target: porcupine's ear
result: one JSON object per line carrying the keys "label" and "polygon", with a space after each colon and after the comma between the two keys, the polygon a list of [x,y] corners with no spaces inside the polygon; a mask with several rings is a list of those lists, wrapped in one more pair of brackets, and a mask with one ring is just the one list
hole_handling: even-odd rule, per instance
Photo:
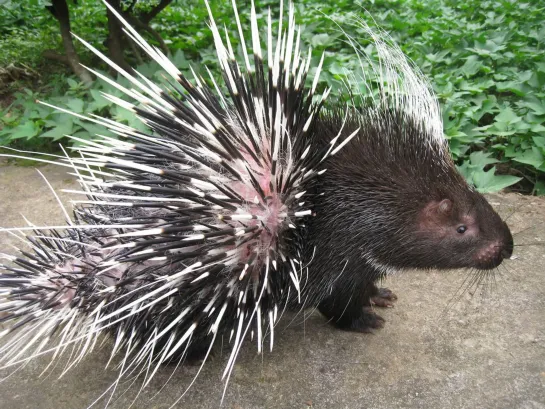
{"label": "porcupine's ear", "polygon": [[452,212],[453,206],[453,202],[449,199],[444,199],[438,204],[437,209],[438,213],[446,217],[450,216]]}
{"label": "porcupine's ear", "polygon": [[444,226],[447,221],[451,218],[453,210],[453,202],[449,199],[444,199],[440,201],[434,200],[427,203],[419,212],[417,216],[417,221],[419,230],[425,232],[436,231],[440,226]]}

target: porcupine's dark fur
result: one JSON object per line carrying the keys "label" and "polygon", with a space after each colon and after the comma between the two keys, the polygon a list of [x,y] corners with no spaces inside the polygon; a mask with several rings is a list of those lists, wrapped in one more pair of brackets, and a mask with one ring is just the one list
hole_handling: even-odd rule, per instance
{"label": "porcupine's dark fur", "polygon": [[[383,325],[383,320],[369,308],[374,304],[388,306],[397,297],[388,290],[378,288],[375,284],[389,272],[411,268],[424,269],[442,269],[463,268],[494,269],[506,258],[510,257],[513,249],[513,240],[509,229],[483,196],[468,186],[449,158],[445,156],[446,143],[428,146],[425,153],[419,144],[422,138],[423,127],[395,110],[383,110],[369,118],[363,113],[351,115],[358,120],[345,125],[349,132],[357,127],[361,129],[348,147],[340,152],[334,161],[328,162],[328,170],[320,180],[319,192],[322,196],[314,208],[315,216],[309,223],[307,259],[313,258],[311,276],[303,295],[337,326],[346,329],[365,332]],[[328,115],[317,125],[326,141],[339,131],[342,121],[341,115]],[[382,123],[389,123],[388,128],[378,127]],[[465,226],[467,230],[459,233],[460,226]]]}
{"label": "porcupine's dark fur", "polygon": [[[411,67],[396,47],[383,41],[362,22],[356,22],[374,39],[387,83],[369,108],[358,111],[333,102],[326,111],[321,108],[329,90],[319,99],[315,94],[321,61],[312,86],[304,85],[310,62],[305,63],[295,39],[294,8],[290,5],[288,31],[280,30],[274,47],[269,23],[268,71],[264,66],[259,43],[256,13],[251,7],[253,66],[241,37],[246,72],[238,65],[229,42],[225,46],[211,15],[210,23],[227,91],[226,95],[197,76],[192,83],[126,25],[140,46],[171,75],[163,87],[123,71],[90,45],[86,45],[129,80],[134,90],[113,84],[138,103],[133,104],[108,95],[109,99],[134,112],[155,132],[148,134],[107,119],[85,118],[109,127],[121,140],[100,137],[96,142],[82,141],[81,158],[60,158],[61,164],[75,170],[87,200],[76,203],[75,220],[60,228],[30,227],[36,235],[26,237],[34,253],[23,253],[27,259],[8,257],[17,267],[0,266],[6,272],[0,276],[3,320],[13,325],[0,335],[16,333],[0,350],[5,365],[25,364],[31,357],[51,351],[54,358],[71,348],[71,367],[93,349],[101,333],[113,335],[112,355],[122,355],[119,377],[140,373],[148,384],[162,363],[179,362],[196,353],[207,357],[219,335],[231,343],[231,353],[223,376],[228,380],[245,337],[253,334],[260,352],[267,335],[272,349],[275,325],[285,306],[316,307],[339,328],[362,331],[381,326],[384,321],[370,310],[371,304],[388,305],[395,297],[390,291],[376,288],[375,282],[392,270],[408,268],[493,268],[512,253],[512,239],[508,228],[481,195],[468,187],[453,165],[442,132],[439,108],[425,81]],[[49,339],[57,337],[59,346],[48,346]],[[358,59],[365,54],[354,46]]]}

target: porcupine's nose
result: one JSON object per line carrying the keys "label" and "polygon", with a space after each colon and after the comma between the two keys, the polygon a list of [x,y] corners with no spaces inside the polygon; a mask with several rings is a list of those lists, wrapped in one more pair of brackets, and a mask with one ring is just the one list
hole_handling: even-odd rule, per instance
{"label": "porcupine's nose", "polygon": [[513,248],[512,240],[509,242],[493,241],[486,245],[478,251],[476,255],[475,254],[476,267],[480,269],[492,269],[500,265],[504,259],[511,257]]}
{"label": "porcupine's nose", "polygon": [[504,221],[503,223],[503,227],[498,231],[495,239],[490,241],[475,254],[475,267],[482,269],[492,269],[500,265],[504,259],[509,259],[512,255],[514,247],[514,241],[510,229]]}
{"label": "porcupine's nose", "polygon": [[505,244],[498,241],[493,241],[482,247],[475,255],[475,267],[482,270],[489,270],[500,265],[503,260],[511,256],[511,253]]}

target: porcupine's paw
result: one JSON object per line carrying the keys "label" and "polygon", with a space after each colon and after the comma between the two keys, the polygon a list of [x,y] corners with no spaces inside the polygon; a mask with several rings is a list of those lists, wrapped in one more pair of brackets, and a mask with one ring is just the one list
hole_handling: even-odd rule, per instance
{"label": "porcupine's paw", "polygon": [[362,314],[357,318],[352,321],[350,328],[345,328],[352,331],[366,333],[372,333],[374,329],[379,329],[383,327],[385,323],[385,319],[384,319],[373,311],[372,307],[362,307]]}
{"label": "porcupine's paw", "polygon": [[370,299],[371,305],[375,305],[379,307],[393,307],[395,302],[398,298],[390,289],[386,288],[377,288],[375,295],[371,296]]}

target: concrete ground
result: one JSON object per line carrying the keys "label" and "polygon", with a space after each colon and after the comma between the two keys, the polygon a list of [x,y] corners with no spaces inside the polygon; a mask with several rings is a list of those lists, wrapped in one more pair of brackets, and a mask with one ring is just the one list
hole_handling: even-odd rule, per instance
{"label": "concrete ground", "polygon": [[[441,272],[408,272],[390,277],[385,284],[400,296],[395,308],[379,311],[387,321],[385,328],[373,334],[356,334],[334,330],[318,313],[297,317],[289,327],[290,319],[285,319],[278,328],[274,351],[258,357],[254,344],[247,343],[233,374],[222,407],[236,409],[267,408],[449,408],[545,409],[545,199],[508,194],[491,196],[490,200],[510,225],[517,245],[513,259],[507,261],[496,270],[493,285],[455,297],[468,274],[463,271]],[[0,383],[0,409],[73,409],[86,408],[107,389],[117,376],[114,369],[103,370],[108,358],[109,343],[58,380],[59,369],[45,377],[38,377],[48,360],[38,359]],[[45,183],[33,168],[16,167],[0,163],[0,226],[9,227],[24,225],[21,213],[37,224],[62,220],[61,214]],[[149,386],[144,389],[132,407],[139,409],[169,408],[192,380],[199,366],[191,366],[177,371],[156,398],[152,399],[172,374],[172,367],[163,367]],[[209,361],[197,381],[175,408],[219,408],[222,391],[221,374],[228,357],[219,351]],[[75,186],[63,169],[48,166],[40,168],[56,189]],[[139,389],[136,384],[125,394],[118,393],[110,403],[110,408],[128,408]],[[0,233],[0,250],[13,253],[10,245],[16,242],[5,233]],[[95,407],[104,407],[107,400],[101,400]],[[3,376],[13,373],[4,369]]]}

